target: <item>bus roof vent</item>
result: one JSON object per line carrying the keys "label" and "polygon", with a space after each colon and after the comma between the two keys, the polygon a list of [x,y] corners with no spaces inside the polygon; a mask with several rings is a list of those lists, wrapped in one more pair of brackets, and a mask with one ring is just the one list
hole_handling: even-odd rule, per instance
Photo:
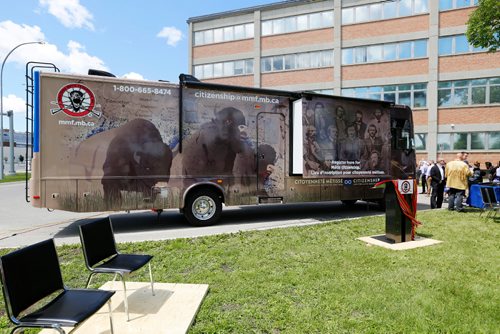
{"label": "bus roof vent", "polygon": [[197,78],[191,75],[187,74],[180,74],[179,77],[180,82],[201,82]]}
{"label": "bus roof vent", "polygon": [[88,71],[88,75],[100,76],[109,77],[116,77],[115,75],[106,71],[94,69],[89,69]]}

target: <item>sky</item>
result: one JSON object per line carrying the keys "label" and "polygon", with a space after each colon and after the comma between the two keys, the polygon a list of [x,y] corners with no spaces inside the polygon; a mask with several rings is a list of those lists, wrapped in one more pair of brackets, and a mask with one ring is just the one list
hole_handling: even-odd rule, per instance
{"label": "sky", "polygon": [[[4,61],[8,53],[20,43],[39,41],[45,41],[44,45],[36,44],[24,45],[18,48],[8,57],[3,69],[3,111],[14,110],[14,131],[25,131],[25,69],[27,61],[53,62],[64,73],[86,74],[89,68],[106,70],[118,76],[136,79],[178,81],[179,73],[188,73],[188,18],[272,3],[277,1],[255,0],[183,0],[179,1],[161,0],[0,0],[0,62]],[[4,116],[4,129],[8,128],[8,118]]]}

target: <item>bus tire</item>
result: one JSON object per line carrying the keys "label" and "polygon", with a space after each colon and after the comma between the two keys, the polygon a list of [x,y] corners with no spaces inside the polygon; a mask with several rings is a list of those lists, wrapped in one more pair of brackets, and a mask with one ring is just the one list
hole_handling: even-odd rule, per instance
{"label": "bus tire", "polygon": [[199,189],[193,191],[188,197],[183,212],[184,216],[188,222],[190,224],[194,226],[207,226],[215,224],[220,218],[222,211],[222,202],[220,196],[214,191],[210,189]]}
{"label": "bus tire", "polygon": [[352,206],[358,201],[356,200],[341,200],[342,203],[347,206]]}

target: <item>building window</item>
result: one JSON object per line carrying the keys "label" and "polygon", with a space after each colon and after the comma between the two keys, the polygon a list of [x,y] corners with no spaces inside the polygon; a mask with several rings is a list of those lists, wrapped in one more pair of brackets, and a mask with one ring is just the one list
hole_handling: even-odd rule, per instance
{"label": "building window", "polygon": [[426,13],[429,11],[428,2],[429,1],[423,1],[415,0],[413,4],[413,12],[416,14]]}
{"label": "building window", "polygon": [[425,108],[426,106],[427,83],[418,83],[414,84],[394,85],[348,88],[342,89],[342,95],[347,96],[370,99],[390,101],[399,104],[406,105],[412,108]]}
{"label": "building window", "polygon": [[439,10],[441,11],[454,9],[468,7],[473,6],[477,6],[478,4],[478,0],[439,0]]}
{"label": "building window", "polygon": [[438,82],[438,107],[444,107],[462,106],[473,105],[487,105],[500,103],[500,78],[487,78],[483,79],[464,80],[454,81]]}
{"label": "building window", "polygon": [[206,65],[202,65],[203,71],[202,78],[212,78],[213,76],[213,64],[204,64]]}
{"label": "building window", "polygon": [[367,53],[366,60],[368,62],[378,62],[384,60],[383,57],[383,46],[381,45],[374,45],[366,48]]}
{"label": "building window", "polygon": [[453,37],[451,36],[449,37],[441,37],[439,38],[438,51],[439,55],[444,55],[451,54],[453,53],[453,49],[452,45],[453,41]]}
{"label": "building window", "polygon": [[288,70],[301,69],[314,68],[333,67],[333,50],[325,50],[319,51],[302,53],[264,57],[261,60],[261,72],[275,72]]}
{"label": "building window", "polygon": [[472,150],[500,150],[500,132],[460,132],[458,133],[439,133],[438,136],[437,147],[438,151],[448,151],[452,150],[457,151]]}
{"label": "building window", "polygon": [[388,1],[380,3],[370,4],[360,6],[350,7],[342,9],[342,25],[348,24],[380,20],[421,14],[429,12],[428,4],[428,0],[396,0],[394,1]]}
{"label": "building window", "polygon": [[212,78],[232,76],[253,74],[253,59],[247,59],[245,60],[230,61],[228,62],[214,63],[199,65],[194,65],[194,75],[199,79],[208,79]]}
{"label": "building window", "polygon": [[394,18],[398,16],[398,2],[396,1],[388,1],[383,4],[383,18],[388,19]]}
{"label": "building window", "polygon": [[486,134],[481,132],[476,132],[478,133],[471,133],[471,150],[484,150],[486,147]]}
{"label": "building window", "polygon": [[439,133],[437,136],[437,149],[439,152],[442,151],[449,151],[451,148],[451,144],[450,146],[451,140],[451,138],[450,133]]}
{"label": "building window", "polygon": [[365,63],[367,62],[367,58],[366,54],[367,52],[367,48],[365,47],[357,47],[359,48],[354,48],[354,62],[357,63]]}
{"label": "building window", "polygon": [[343,49],[342,52],[342,64],[353,64],[354,62],[354,48],[349,48],[347,49]]}
{"label": "building window", "polygon": [[217,63],[213,64],[213,77],[222,77],[223,75],[223,63]]}
{"label": "building window", "polygon": [[400,0],[399,3],[399,16],[407,16],[412,15],[412,0]]}
{"label": "building window", "polygon": [[[224,42],[224,39],[223,28],[218,28],[220,29],[214,29],[213,32],[214,38],[213,43],[219,43]],[[207,41],[206,45],[207,44],[212,43]]]}
{"label": "building window", "polygon": [[427,83],[421,83],[417,84],[413,84],[412,90],[413,96],[413,100],[412,107],[415,108],[422,108],[427,107],[426,99],[427,91]]}
{"label": "building window", "polygon": [[453,136],[453,149],[456,150],[467,150],[467,133],[454,133]]}
{"label": "building window", "polygon": [[383,59],[387,61],[397,60],[397,44],[384,44],[383,47]]}
{"label": "building window", "polygon": [[262,36],[266,36],[287,33],[306,30],[323,29],[321,28],[333,27],[334,22],[333,11],[327,11],[295,16],[262,21],[261,28]]}
{"label": "building window", "polygon": [[439,38],[438,52],[440,56],[477,52],[485,51],[482,47],[476,48],[469,44],[465,35],[463,33],[462,35],[444,36]]}
{"label": "building window", "polygon": [[413,42],[413,49],[414,47],[413,54],[413,58],[420,58],[427,57],[427,40],[417,40]]}
{"label": "building window", "polygon": [[364,46],[342,49],[342,61],[343,65],[358,64],[375,62],[388,61],[422,58],[427,57],[427,39],[423,39],[421,40],[417,40],[404,42]]}
{"label": "building window", "polygon": [[490,100],[489,101],[490,104],[496,103],[500,103],[500,77],[498,78],[490,78],[489,81],[490,94],[489,95]]}
{"label": "building window", "polygon": [[479,79],[477,80],[472,80],[471,83],[471,104],[473,105],[480,104],[478,105],[486,104],[486,88],[488,80],[486,79]]}
{"label": "building window", "polygon": [[489,149],[499,149],[500,151],[500,132],[490,132],[489,135]]}
{"label": "building window", "polygon": [[426,144],[427,134],[425,133],[416,133],[414,137],[415,145],[415,150],[426,150]]}
{"label": "building window", "polygon": [[254,37],[254,23],[247,23],[249,24],[244,24],[213,29],[198,31],[194,32],[194,46],[216,43],[225,42],[236,40],[247,39]]}
{"label": "building window", "polygon": [[342,24],[350,24],[355,22],[354,19],[354,9],[352,8],[342,9]]}
{"label": "building window", "polygon": [[241,60],[234,62],[234,75],[242,75],[246,74],[245,71],[245,61]]}

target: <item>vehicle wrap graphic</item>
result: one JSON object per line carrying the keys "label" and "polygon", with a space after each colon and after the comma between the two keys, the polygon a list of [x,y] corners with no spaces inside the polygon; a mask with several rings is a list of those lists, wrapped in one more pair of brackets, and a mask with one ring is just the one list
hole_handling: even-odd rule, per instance
{"label": "vehicle wrap graphic", "polygon": [[274,199],[285,203],[332,200],[376,199],[381,197],[382,191],[370,188],[377,182],[395,175],[406,166],[413,166],[391,150],[390,111],[383,102],[351,100],[321,95],[303,99],[303,118],[298,124],[303,131],[297,137],[301,145],[299,165],[303,165],[303,174],[290,174],[290,162],[298,150],[290,144],[294,135],[290,127],[291,107],[298,97],[290,94],[260,90],[182,86],[169,83],[44,73],[40,76],[39,95],[39,136],[40,150],[32,164],[34,179],[42,197],[37,206],[80,212],[90,212],[147,209],[182,208],[185,198],[185,192],[197,185],[212,186],[221,191],[226,205],[258,204],[262,199]]}

